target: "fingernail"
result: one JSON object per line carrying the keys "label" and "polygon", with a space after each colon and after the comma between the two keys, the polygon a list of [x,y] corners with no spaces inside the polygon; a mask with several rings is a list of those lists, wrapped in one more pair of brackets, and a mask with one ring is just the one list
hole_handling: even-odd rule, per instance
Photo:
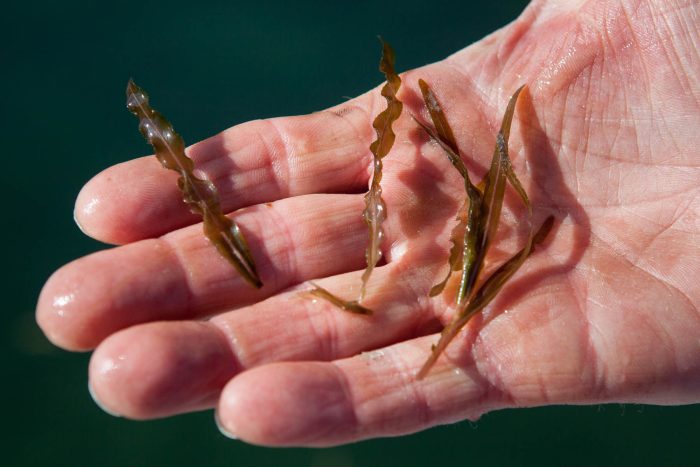
{"label": "fingernail", "polygon": [[75,223],[83,234],[87,235],[86,231],[80,223],[77,216],[76,211],[74,208],[73,214],[73,218]]}
{"label": "fingernail", "polygon": [[238,440],[238,437],[236,436],[225,428],[224,427],[221,421],[219,416],[218,411],[215,411],[214,417],[215,421],[215,423],[221,434],[230,439],[234,440]]}
{"label": "fingernail", "polygon": [[105,407],[105,405],[100,401],[96,395],[96,394],[93,389],[90,381],[88,381],[88,390],[91,397],[95,403],[101,410],[110,415],[116,417],[121,417],[121,415]]}
{"label": "fingernail", "polygon": [[[90,194],[85,192],[85,188],[84,186],[78,195],[74,206],[73,215],[74,221],[81,231],[87,235],[85,229],[79,220],[79,216],[83,218],[89,217],[99,209],[101,202],[100,198],[96,197],[93,197],[86,200],[84,198]],[[80,216],[78,215],[78,210],[80,210]]]}

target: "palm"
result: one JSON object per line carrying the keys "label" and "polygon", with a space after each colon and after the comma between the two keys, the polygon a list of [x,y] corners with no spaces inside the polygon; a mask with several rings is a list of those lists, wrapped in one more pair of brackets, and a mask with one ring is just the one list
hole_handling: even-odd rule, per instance
{"label": "palm", "polygon": [[[213,251],[178,201],[172,176],[147,157],[111,169],[87,186],[78,202],[78,217],[89,234],[127,246],[75,261],[58,272],[45,286],[37,316],[47,335],[64,348],[98,348],[91,363],[91,383],[106,406],[132,417],[145,418],[215,406],[224,425],[250,441],[274,444],[326,444],[411,431],[479,414],[496,407],[614,400],[676,403],[696,400],[692,382],[700,367],[696,349],[700,333],[696,309],[700,293],[692,273],[698,270],[697,164],[691,159],[698,144],[698,63],[682,45],[698,38],[674,20],[688,11],[600,13],[600,3],[586,4],[577,13],[552,10],[537,2],[515,23],[443,62],[406,73],[400,95],[408,110],[397,124],[397,143],[385,162],[384,195],[389,210],[384,247],[387,263],[373,274],[366,304],[378,311],[372,319],[343,313],[304,294],[306,280],[324,278],[322,285],[351,299],[357,293],[367,233],[360,217],[363,187],[367,185],[372,118],[383,104],[376,91],[321,114],[242,125],[191,148],[190,153],[222,190],[225,209],[253,206],[236,215],[251,242],[266,287],[253,292]],[[508,93],[528,81],[531,95],[521,99],[511,140],[515,169],[532,195],[536,221],[553,212],[559,221],[550,241],[531,258],[485,314],[460,335],[424,381],[413,378],[436,338],[437,323],[450,318],[449,296],[427,299],[427,290],[444,273],[448,233],[462,195],[458,173],[406,114],[422,115],[416,79],[429,81],[444,106],[471,169],[478,173],[487,163]],[[508,212],[494,255],[516,248],[519,233]],[[147,182],[124,195],[116,190],[136,170]],[[656,20],[674,32],[658,28],[656,37],[638,36]],[[506,207],[520,209],[514,196]],[[213,315],[210,321],[188,321]],[[138,240],[163,235],[160,240]]]}

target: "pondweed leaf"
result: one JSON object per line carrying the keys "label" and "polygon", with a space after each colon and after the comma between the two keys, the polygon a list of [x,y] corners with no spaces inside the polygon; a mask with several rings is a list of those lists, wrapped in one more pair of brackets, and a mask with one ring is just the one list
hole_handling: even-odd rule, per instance
{"label": "pondweed leaf", "polygon": [[448,273],[444,280],[431,289],[430,296],[435,296],[442,292],[453,272],[463,270],[462,277],[456,303],[461,304],[471,291],[467,278],[471,277],[475,267],[475,246],[478,236],[478,220],[481,216],[482,204],[482,191],[471,182],[467,169],[461,157],[455,137],[439,102],[427,83],[421,79],[419,85],[425,103],[436,130],[416,120],[431,137],[442,147],[452,164],[460,173],[463,177],[467,196],[457,216],[458,223],[452,231],[451,238],[453,245],[450,252]]}
{"label": "pondweed leaf", "polygon": [[382,197],[381,183],[383,166],[382,159],[390,152],[396,137],[392,127],[393,123],[400,117],[403,107],[402,102],[397,99],[396,95],[401,85],[401,79],[395,71],[395,54],[390,45],[382,40],[383,50],[379,68],[384,73],[386,82],[381,91],[382,96],[387,100],[387,108],[376,117],[373,123],[377,136],[376,140],[370,145],[370,150],[374,156],[373,176],[369,190],[365,197],[366,206],[363,213],[363,217],[369,229],[369,240],[365,255],[366,257],[367,267],[362,276],[362,284],[358,302],[363,301],[366,291],[366,286],[374,268],[381,258],[381,242],[383,237],[382,224],[386,217],[386,207]]}
{"label": "pondweed leaf", "polygon": [[[457,217],[458,222],[451,235],[452,246],[449,258],[449,268],[447,277],[431,289],[430,295],[434,296],[442,292],[452,272],[462,269],[462,274],[456,301],[457,309],[451,322],[442,332],[440,340],[433,348],[430,356],[417,375],[419,379],[426,375],[439,356],[470,318],[488,304],[530,255],[535,245],[543,241],[552,227],[553,217],[547,218],[537,232],[533,234],[531,223],[532,208],[528,197],[512,168],[508,152],[508,139],[517,100],[524,86],[518,89],[510,99],[501,124],[489,170],[480,184],[475,187],[471,182],[452,131],[437,99],[426,82],[420,80],[419,85],[435,130],[419,122],[425,130],[443,149],[452,164],[464,178],[466,195],[464,203]],[[530,230],[525,246],[485,280],[480,280],[487,253],[498,228],[506,186],[506,180],[510,182],[527,208],[527,220]]]}
{"label": "pondweed leaf", "polygon": [[428,112],[435,128],[435,134],[430,127],[418,122],[435,140],[443,146],[451,162],[464,178],[468,178],[468,172],[459,154],[458,146],[451,127],[448,122],[443,110],[439,102],[427,83],[423,79],[418,79],[419,87]]}
{"label": "pondweed leaf", "polygon": [[530,237],[525,247],[508,260],[493,273],[478,290],[473,300],[467,303],[457,310],[453,319],[443,330],[437,344],[432,346],[431,354],[417,374],[418,379],[424,378],[445,349],[472,317],[490,303],[505,283],[517,270],[534,250],[535,246],[543,242],[553,226],[554,216],[548,216],[535,235]]}
{"label": "pondweed leaf", "polygon": [[451,232],[450,239],[452,245],[448,259],[449,267],[447,274],[444,280],[432,287],[429,293],[431,297],[439,295],[444,289],[453,272],[463,269],[464,243],[468,221],[469,200],[465,200],[456,217],[457,223]]}
{"label": "pondweed leaf", "polygon": [[372,310],[362,306],[356,301],[346,301],[334,295],[325,289],[312,282],[311,284],[315,287],[308,292],[317,297],[327,300],[339,308],[346,311],[358,314],[370,315],[372,314]]}
{"label": "pondweed leaf", "polygon": [[178,185],[183,194],[183,199],[193,212],[202,216],[205,235],[216,247],[221,256],[231,263],[247,282],[258,289],[263,285],[258,275],[250,250],[244,237],[236,223],[222,213],[216,187],[209,181],[198,178],[193,174],[194,163],[185,153],[185,145],[181,136],[175,132],[172,126],[165,117],[150,106],[148,95],[130,79],[126,91],[127,109],[139,118],[139,129],[147,141],[153,146],[156,156],[164,167],[179,173]]}
{"label": "pondweed leaf", "polygon": [[356,310],[369,310],[358,305],[365,297],[367,283],[376,265],[381,258],[382,254],[380,249],[383,236],[382,224],[386,217],[386,206],[382,198],[382,191],[381,184],[383,165],[382,159],[388,154],[394,143],[396,136],[392,126],[395,121],[400,117],[403,107],[402,103],[396,96],[401,84],[401,79],[395,71],[395,55],[391,46],[380,38],[383,48],[379,68],[384,73],[386,81],[380,93],[387,100],[387,107],[374,119],[373,124],[377,137],[370,145],[370,150],[373,155],[373,175],[369,190],[365,196],[365,208],[363,212],[363,218],[368,227],[369,235],[368,245],[365,254],[367,266],[361,278],[362,283],[358,300],[354,301],[345,301],[335,296],[326,290],[317,286],[310,292],[327,300],[346,311],[361,312]]}

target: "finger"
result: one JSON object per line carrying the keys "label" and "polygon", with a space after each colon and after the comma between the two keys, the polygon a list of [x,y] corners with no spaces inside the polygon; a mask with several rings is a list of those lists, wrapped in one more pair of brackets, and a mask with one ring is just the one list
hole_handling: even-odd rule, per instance
{"label": "finger", "polygon": [[[673,296],[648,280],[644,289],[633,291],[639,307],[635,312],[600,304],[592,306],[588,313],[582,313],[573,288],[556,277],[542,281],[536,292],[520,298],[517,305],[485,322],[482,314],[474,318],[452,343],[423,380],[415,378],[439,336],[423,337],[334,362],[276,363],[256,367],[237,376],[224,388],[218,406],[218,420],[223,430],[248,442],[267,445],[326,446],[377,437],[396,436],[463,419],[475,419],[485,412],[508,407],[526,407],[556,404],[591,404],[611,402],[686,403],[697,401],[697,376],[700,372],[700,360],[697,356],[697,320],[690,319],[680,296],[670,306],[646,299],[648,295]],[[609,287],[607,281],[597,285],[593,280],[592,287]],[[659,314],[664,324],[653,324]],[[677,318],[680,309],[685,319]],[[627,276],[614,281],[628,281]]]}
{"label": "finger", "polygon": [[201,233],[201,226],[192,226],[156,240],[148,240],[97,253],[70,263],[54,273],[43,289],[37,307],[37,320],[49,339],[61,347],[77,350],[91,349],[109,334],[125,327],[149,321],[198,318],[224,309],[237,307],[262,299],[290,286],[305,280],[362,268],[366,229],[358,213],[362,210],[362,197],[358,195],[308,195],[250,208],[236,217],[248,241],[264,285],[262,289],[254,289],[221,257]]}
{"label": "finger", "polygon": [[[376,269],[368,288],[367,298],[361,304],[374,312],[370,315],[359,315],[341,310],[330,302],[310,294],[311,284],[270,298],[265,301],[243,309],[220,314],[211,319],[211,323],[221,329],[228,338],[242,368],[246,369],[275,361],[334,360],[439,330],[440,323],[434,310],[444,306],[442,300],[431,300],[427,294],[430,284],[423,279],[432,277],[428,266],[414,265],[407,271],[401,264],[393,263]],[[361,271],[315,282],[343,299],[356,299],[359,292]]]}
{"label": "finger", "polygon": [[[94,398],[107,412],[137,419],[154,418],[211,407],[224,384],[237,373],[249,368],[281,360],[306,360],[336,358],[377,347],[384,343],[408,338],[419,329],[427,329],[430,312],[421,308],[414,296],[404,294],[405,290],[399,285],[386,291],[370,290],[374,299],[371,304],[381,311],[370,317],[354,315],[340,311],[323,301],[314,300],[303,293],[293,292],[274,297],[262,303],[216,317],[211,322],[156,322],[133,327],[112,335],[101,344],[93,355],[90,366],[90,384]],[[382,282],[389,282],[393,276],[386,271],[397,266],[390,265],[377,270]],[[429,352],[429,344],[425,344],[421,359],[425,359]],[[347,279],[357,280],[357,274],[346,274]],[[393,300],[397,302],[394,306],[379,307]],[[372,359],[384,353],[380,350]],[[336,278],[334,285],[342,281]]]}
{"label": "finger", "polygon": [[[372,294],[366,305],[376,307],[377,313],[372,316],[361,316],[342,311],[325,301],[316,299],[303,290],[296,290],[272,297],[260,303],[214,317],[211,321],[195,323],[189,321],[157,322],[135,326],[113,334],[97,347],[91,361],[90,379],[94,397],[105,410],[131,418],[144,419],[176,414],[214,406],[218,392],[235,373],[269,362],[300,360],[332,360],[412,337],[418,332],[434,331],[439,328],[437,321],[431,319],[432,313],[420,306],[427,306],[428,299],[417,300],[414,295],[406,293],[408,285],[400,283],[392,272],[392,265],[377,269],[378,279],[370,290]],[[326,282],[335,285],[357,286],[360,273],[350,273]],[[378,290],[377,282],[395,284],[388,289]]]}
{"label": "finger", "polygon": [[435,337],[429,336],[335,362],[277,363],[262,366],[243,373],[233,379],[224,389],[217,408],[217,421],[226,434],[256,444],[279,446],[327,446],[380,436],[395,436],[420,430],[436,424],[452,422],[466,418],[477,418],[487,404],[497,403],[499,397],[495,390],[492,395],[475,366],[456,367],[440,360],[427,380],[416,381],[415,375],[428,354]]}
{"label": "finger", "polygon": [[[423,272],[413,268],[409,274],[405,274],[395,264],[377,268],[376,279],[370,285],[370,298],[364,303],[379,310],[374,316],[358,316],[338,309],[328,302],[316,299],[305,290],[295,290],[272,297],[260,303],[216,316],[205,324],[185,321],[148,323],[123,330],[109,337],[98,347],[91,360],[90,379],[94,397],[107,411],[132,418],[144,419],[176,414],[213,406],[216,394],[234,373],[263,364],[278,361],[303,360],[333,360],[411,337],[417,332],[435,331],[438,327],[437,321],[431,319],[428,296],[417,298],[410,286]],[[359,271],[320,282],[327,286],[344,292],[357,290]],[[140,383],[132,384],[135,378]]]}
{"label": "finger", "polygon": [[[373,134],[369,112],[374,94],[366,94],[330,110],[303,116],[260,120],[238,125],[188,148],[187,152],[203,175],[217,186],[224,212],[230,212],[243,207],[297,195],[325,192],[355,192],[366,188],[370,158],[368,148]],[[94,177],[81,191],[76,202],[75,217],[82,230],[94,238],[110,243],[120,244],[158,236],[170,231],[200,221],[187,208],[177,187],[177,173],[163,169],[153,155],[113,166]]]}
{"label": "finger", "polygon": [[150,419],[182,412],[200,410],[213,407],[217,400],[223,387],[238,369],[236,359],[224,334],[214,326],[206,322],[181,321],[152,323],[137,326],[112,335],[101,344],[92,356],[89,368],[89,385],[91,394],[100,407],[111,414],[136,419]]}
{"label": "finger", "polygon": [[[112,336],[99,346],[93,358],[93,368],[110,368],[107,377],[94,371],[90,374],[99,399],[108,410],[134,418],[146,418],[177,414],[197,408],[190,401],[210,401],[215,388],[210,385],[200,385],[200,381],[221,381],[217,376],[228,368],[229,374],[273,362],[311,360],[335,360],[440,330],[440,318],[445,319],[446,301],[452,302],[458,281],[452,281],[442,296],[430,299],[428,292],[435,279],[435,267],[421,255],[430,255],[429,248],[405,248],[398,244],[392,253],[393,262],[378,269],[369,284],[368,297],[362,304],[376,311],[373,315],[365,316],[344,312],[328,302],[309,295],[309,287],[301,287],[271,297],[260,303],[214,316],[207,324],[210,328],[205,331],[198,327],[197,333],[189,332],[189,322],[161,322],[132,327]],[[183,382],[180,364],[165,364],[159,359],[150,359],[151,347],[133,346],[128,342],[156,342],[165,348],[160,353],[178,355],[181,350],[190,355],[208,354],[212,346],[208,339],[221,345],[223,335],[231,353],[218,352],[218,359],[197,360],[202,364],[187,364],[188,380]],[[321,285],[345,299],[351,299],[358,293],[360,270],[318,281]],[[150,375],[148,382],[134,387],[128,383],[142,374]],[[111,369],[111,362],[127,360],[134,362],[127,366]],[[166,388],[171,392],[174,385],[179,388],[176,395],[154,396]],[[126,355],[120,354],[113,349],[133,349]],[[507,300],[496,305],[500,308],[509,306]],[[162,335],[178,335],[174,338],[163,339]]]}

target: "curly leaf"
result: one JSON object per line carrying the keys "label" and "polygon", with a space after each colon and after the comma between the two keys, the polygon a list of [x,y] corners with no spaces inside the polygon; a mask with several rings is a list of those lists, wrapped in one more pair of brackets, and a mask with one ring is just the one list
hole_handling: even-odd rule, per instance
{"label": "curly leaf", "polygon": [[468,219],[468,200],[465,200],[456,217],[457,223],[451,233],[450,240],[452,243],[448,260],[449,268],[446,276],[443,281],[433,286],[428,295],[432,297],[439,295],[444,289],[453,272],[463,269],[463,249],[464,239],[467,227]]}
{"label": "curly leaf", "polygon": [[374,119],[373,126],[378,137],[370,144],[370,150],[373,155],[373,175],[370,187],[365,196],[365,208],[363,212],[363,218],[368,227],[369,233],[369,239],[365,254],[367,267],[363,273],[360,294],[358,300],[350,301],[344,300],[315,284],[310,293],[329,302],[346,311],[361,314],[371,314],[371,310],[359,305],[365,296],[367,283],[376,265],[381,258],[381,242],[383,237],[382,224],[386,217],[386,206],[382,198],[381,182],[383,165],[382,160],[389,152],[393,145],[396,137],[392,125],[401,115],[403,105],[396,96],[401,84],[401,80],[394,69],[395,58],[393,49],[380,38],[383,48],[379,69],[384,73],[386,81],[380,93],[387,100],[387,108]]}
{"label": "curly leaf", "polygon": [[178,185],[183,194],[183,199],[193,212],[202,216],[205,234],[225,259],[233,265],[246,281],[256,288],[262,287],[262,283],[257,273],[250,249],[237,224],[223,214],[220,207],[217,190],[210,181],[197,178],[193,173],[194,163],[185,153],[184,141],[162,114],[151,108],[147,94],[130,79],[126,91],[127,109],[139,119],[139,129],[147,141],[153,146],[156,156],[164,167],[179,173]]}
{"label": "curly leaf", "polygon": [[401,116],[403,104],[396,96],[401,84],[401,80],[394,68],[395,58],[394,52],[390,45],[382,40],[383,50],[379,68],[385,74],[386,82],[380,93],[387,100],[387,108],[376,117],[372,124],[378,137],[371,143],[370,149],[374,157],[373,176],[369,191],[365,196],[365,209],[362,215],[369,231],[369,240],[365,255],[367,267],[362,276],[362,284],[358,302],[364,298],[366,291],[366,286],[374,268],[381,258],[381,252],[380,248],[383,235],[382,224],[386,217],[386,206],[382,198],[381,182],[383,165],[382,160],[389,152],[393,145],[396,136],[391,125]]}
{"label": "curly leaf", "polygon": [[477,254],[475,250],[479,233],[479,220],[482,207],[482,190],[472,184],[465,165],[460,155],[456,139],[439,102],[427,83],[419,79],[419,84],[424,101],[436,131],[416,120],[419,124],[444,150],[453,166],[458,170],[463,177],[467,196],[457,218],[458,223],[452,231],[451,238],[453,245],[450,251],[448,273],[445,279],[440,283],[431,288],[430,296],[435,296],[441,293],[453,272],[463,269],[459,290],[456,303],[461,304],[471,292],[472,283],[467,282],[475,270]]}
{"label": "curly leaf", "polygon": [[[418,378],[424,377],[440,355],[471,317],[489,304],[505,284],[521,266],[534,249],[534,246],[544,241],[553,224],[553,217],[549,216],[534,235],[530,221],[532,208],[528,197],[512,168],[508,153],[508,140],[516,102],[524,86],[514,92],[509,102],[498,135],[490,169],[478,187],[465,183],[468,194],[471,190],[478,193],[480,204],[473,217],[468,220],[464,238],[463,274],[457,301],[457,310],[450,324],[444,329],[438,342],[433,348],[431,355],[418,374]],[[510,182],[527,208],[527,221],[530,226],[530,232],[525,246],[501,266],[475,289],[475,285],[483,268],[486,255],[498,227],[505,193],[506,180]]]}

